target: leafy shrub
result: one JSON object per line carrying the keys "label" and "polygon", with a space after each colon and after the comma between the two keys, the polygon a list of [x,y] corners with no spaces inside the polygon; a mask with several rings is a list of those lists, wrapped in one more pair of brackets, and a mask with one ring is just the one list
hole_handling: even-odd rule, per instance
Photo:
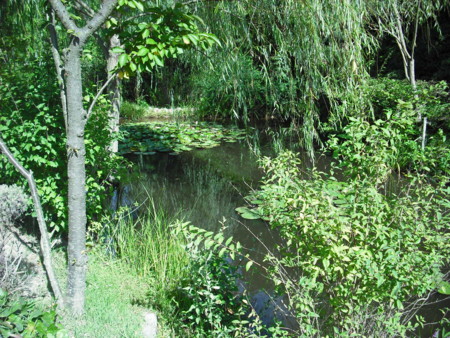
{"label": "leafy shrub", "polygon": [[450,106],[449,100],[448,85],[445,81],[434,83],[422,81],[418,81],[415,93],[410,83],[405,80],[397,80],[384,77],[369,80],[366,88],[369,98],[375,110],[376,118],[384,119],[385,112],[393,111],[397,110],[399,104],[409,104],[413,106],[415,112],[427,117],[433,128],[437,129],[442,128],[450,129],[450,126],[447,117],[448,110]]}
{"label": "leafy shrub", "polygon": [[[184,224],[181,229],[188,239],[186,248],[190,258],[189,272],[181,282],[180,286],[176,291],[176,300],[178,304],[179,316],[182,321],[181,328],[198,336],[223,335],[229,335],[236,330],[237,324],[232,322],[239,319],[243,315],[241,299],[237,294],[237,268],[226,261],[228,250],[220,250],[218,243],[223,243],[224,239],[223,234],[219,233],[215,236],[210,232]],[[231,238],[226,243],[231,244]],[[201,247],[202,242],[207,247]]]}
{"label": "leafy shrub", "polygon": [[329,137],[328,144],[329,149],[333,151],[333,156],[341,160],[340,164],[346,174],[353,178],[360,177],[374,180],[380,183],[385,182],[388,176],[395,171],[401,172],[408,171],[426,173],[445,176],[450,172],[450,157],[449,152],[450,144],[441,128],[427,138],[427,146],[422,150],[419,128],[416,122],[417,116],[417,110],[414,101],[403,102],[399,101],[394,109],[388,109],[384,111],[384,117],[371,121],[360,117],[349,118],[349,122],[343,129],[341,134]]}
{"label": "leafy shrub", "polygon": [[56,313],[54,309],[48,310],[43,310],[36,305],[36,303],[22,299],[12,300],[6,292],[0,289],[0,333],[2,337],[42,337],[55,337],[61,328],[56,319]]}
{"label": "leafy shrub", "polygon": [[21,188],[15,185],[10,186],[6,185],[0,184],[0,224],[9,224],[13,222],[23,214],[27,208],[27,203],[28,199]]}
{"label": "leafy shrub", "polygon": [[[33,171],[47,220],[49,225],[57,231],[66,230],[67,224],[67,181],[66,144],[63,117],[61,111],[57,85],[52,65],[40,60],[31,60],[21,65],[16,63],[14,72],[3,71],[4,67],[0,69],[0,131],[2,137],[17,159],[26,168]],[[88,123],[86,130],[86,163],[88,198],[88,216],[93,217],[98,214],[107,195],[106,182],[107,177],[118,170],[120,166],[119,158],[111,155],[106,149],[112,139],[108,129],[107,101],[103,99],[98,103],[96,112],[92,116]],[[16,170],[4,157],[0,156],[1,184],[11,184],[22,181],[25,186],[25,180],[18,174]],[[91,100],[93,95],[88,93],[84,99]]]}
{"label": "leafy shrub", "polygon": [[[386,336],[403,335],[412,325],[401,316],[415,312],[406,306],[411,298],[423,296],[436,289],[442,279],[441,269],[449,262],[450,252],[448,226],[450,189],[442,185],[430,185],[424,175],[410,176],[400,194],[382,194],[378,188],[379,180],[371,177],[380,173],[366,168],[374,156],[372,152],[356,152],[354,158],[347,158],[346,166],[355,174],[345,182],[340,182],[332,175],[311,171],[306,179],[299,169],[300,162],[296,154],[287,152],[274,159],[264,158],[262,164],[267,174],[262,181],[262,187],[250,195],[247,200],[255,207],[242,210],[267,220],[281,235],[283,242],[278,248],[281,256],[270,255],[268,259],[272,264],[272,277],[281,290],[289,295],[290,305],[296,316],[302,335],[310,335],[339,333]],[[383,159],[375,160],[375,166],[382,167]]]}

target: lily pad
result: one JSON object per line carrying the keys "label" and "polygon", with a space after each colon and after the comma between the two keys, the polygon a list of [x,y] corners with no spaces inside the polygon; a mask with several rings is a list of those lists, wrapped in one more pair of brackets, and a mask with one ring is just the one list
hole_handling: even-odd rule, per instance
{"label": "lily pad", "polygon": [[203,122],[196,122],[191,124],[183,123],[157,122],[159,123],[138,123],[128,124],[121,126],[121,132],[123,138],[119,145],[120,153],[137,153],[166,152],[179,153],[185,151],[189,151],[195,148],[210,148],[218,146],[222,142],[236,142],[237,139],[245,137],[245,131],[235,128],[227,128],[220,125]]}

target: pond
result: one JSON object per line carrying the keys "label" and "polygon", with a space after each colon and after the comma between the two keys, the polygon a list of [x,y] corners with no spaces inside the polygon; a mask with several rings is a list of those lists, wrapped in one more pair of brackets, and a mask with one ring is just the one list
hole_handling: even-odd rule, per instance
{"label": "pond", "polygon": [[[194,225],[215,232],[225,227],[225,237],[231,236],[240,243],[253,260],[261,263],[268,250],[273,250],[279,239],[276,233],[270,229],[267,223],[261,220],[250,220],[241,218],[235,209],[246,205],[244,198],[251,189],[257,188],[263,173],[258,164],[258,157],[255,153],[255,149],[265,155],[275,155],[269,136],[256,130],[258,143],[256,146],[243,138],[237,142],[225,142],[230,139],[221,140],[220,145],[205,149],[194,149],[176,153],[169,151],[159,152],[146,148],[148,142],[143,146],[136,145],[132,153],[125,156],[135,164],[134,172],[129,177],[129,183],[122,187],[120,195],[116,202],[123,206],[135,204],[145,207],[152,200],[156,207],[163,210],[170,216],[188,221]],[[265,323],[269,323],[273,318],[274,306],[268,304],[273,292],[272,282],[263,277],[262,271],[255,266],[248,272],[242,269],[241,289],[245,288],[252,299],[252,303]],[[327,170],[331,162],[331,158],[321,157],[316,164],[320,170]],[[313,166],[306,154],[301,152],[305,168]],[[280,298],[273,301],[280,303]],[[141,131],[137,138],[141,137]]]}
{"label": "pond", "polygon": [[[256,130],[256,137],[250,138],[258,141],[256,146],[244,139],[231,143],[221,140],[213,147],[205,149],[194,148],[189,151],[168,152],[155,152],[150,149],[140,149],[132,154],[126,155],[128,159],[135,163],[135,169],[129,179],[129,183],[121,188],[120,205],[130,205],[136,203],[143,206],[148,205],[151,199],[157,208],[165,211],[168,215],[188,221],[194,225],[215,232],[225,227],[225,236],[231,236],[242,244],[246,251],[256,262],[262,262],[264,256],[280,242],[276,232],[272,231],[265,221],[244,219],[234,210],[246,204],[244,198],[251,189],[256,189],[263,174],[258,165],[258,157],[255,153],[255,149],[265,155],[273,155],[275,151],[273,145],[273,132],[260,133]],[[241,289],[245,288],[252,299],[252,303],[265,323],[270,323],[275,315],[287,325],[292,327],[296,325],[286,315],[281,313],[283,298],[272,299],[273,287],[271,281],[266,279],[262,270],[255,266],[248,272],[242,269]],[[449,305],[449,301],[425,308],[422,313],[429,322],[439,317],[439,309]],[[328,172],[332,161],[330,157],[320,156],[315,164],[319,171]],[[396,178],[390,180],[385,188],[389,191],[401,189],[401,185]],[[304,168],[312,167],[312,163],[304,152],[299,152]],[[440,301],[439,295],[434,301]]]}

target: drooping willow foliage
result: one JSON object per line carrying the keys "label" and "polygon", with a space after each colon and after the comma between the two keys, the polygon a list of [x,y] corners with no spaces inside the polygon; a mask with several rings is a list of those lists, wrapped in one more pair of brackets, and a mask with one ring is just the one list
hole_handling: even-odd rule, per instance
{"label": "drooping willow foliage", "polygon": [[310,0],[243,0],[239,1],[199,1],[191,4],[190,9],[205,21],[205,26],[220,38],[222,46],[213,50],[207,55],[194,52],[184,56],[180,61],[184,64],[183,69],[190,69],[190,79],[183,78],[184,84],[192,86],[194,102],[206,114],[216,116],[232,116],[245,121],[254,116],[274,116],[278,118],[293,120],[302,127],[304,143],[311,147],[314,141],[319,141],[318,134],[321,119],[337,124],[348,114],[360,114],[365,108],[361,85],[367,77],[368,56],[374,49],[376,43],[365,26],[367,19],[365,2],[361,0],[330,0],[326,1]]}

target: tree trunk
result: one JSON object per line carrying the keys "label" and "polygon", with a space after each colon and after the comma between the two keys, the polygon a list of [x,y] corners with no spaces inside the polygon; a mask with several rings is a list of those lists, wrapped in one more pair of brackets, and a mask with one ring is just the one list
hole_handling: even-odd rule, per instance
{"label": "tree trunk", "polygon": [[83,108],[82,97],[81,58],[80,60],[81,48],[74,39],[66,57],[65,67],[67,98],[68,121],[67,140],[68,172],[68,194],[69,198],[68,209],[69,232],[68,253],[68,277],[67,302],[74,314],[82,314],[84,307],[84,297],[86,285],[85,281],[87,265],[86,244],[86,192],[85,184],[86,180],[85,161],[84,129],[86,120],[86,114]]}
{"label": "tree trunk", "polygon": [[[62,0],[48,0],[55,13],[69,33],[70,43],[65,53],[64,63],[65,85],[67,109],[67,137],[68,175],[68,221],[69,225],[68,260],[68,275],[67,304],[75,316],[83,313],[84,309],[86,282],[87,259],[86,248],[86,190],[85,151],[84,132],[88,116],[83,107],[81,64],[81,52],[87,40],[105,21],[116,7],[118,0],[103,0],[98,10],[82,29],[76,25]],[[101,92],[99,92],[89,108],[89,116],[97,99]]]}
{"label": "tree trunk", "polygon": [[415,62],[414,58],[413,58],[409,60],[409,76],[410,84],[411,84],[414,91],[418,90],[417,89],[416,79],[415,74]]}
{"label": "tree trunk", "polygon": [[[110,133],[117,134],[119,130],[120,111],[121,103],[120,80],[117,76],[110,82],[108,88],[109,96],[111,103],[111,109],[109,113],[109,121]],[[113,70],[117,67],[118,63],[119,54],[112,52],[112,48],[121,46],[119,36],[116,34],[110,38],[109,45],[109,53],[107,63],[107,73],[109,77],[113,72]],[[118,141],[114,139],[111,143],[109,150],[114,153],[118,153]]]}

